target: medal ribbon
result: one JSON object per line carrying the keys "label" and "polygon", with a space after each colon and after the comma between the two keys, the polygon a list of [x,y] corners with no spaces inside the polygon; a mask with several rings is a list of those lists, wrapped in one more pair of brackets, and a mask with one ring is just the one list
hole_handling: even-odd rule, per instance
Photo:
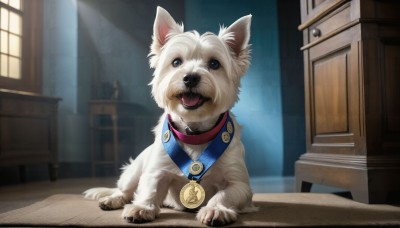
{"label": "medal ribbon", "polygon": [[234,130],[233,123],[227,111],[224,115],[225,122],[215,138],[211,142],[207,147],[201,154],[197,160],[197,162],[201,162],[203,165],[203,169],[200,173],[196,175],[192,175],[189,170],[190,166],[193,162],[187,154],[180,146],[176,140],[175,137],[170,128],[169,125],[168,117],[166,117],[164,122],[163,129],[162,143],[167,153],[175,163],[187,177],[191,180],[200,180],[202,177],[208,170],[218,159],[223,153],[229,145],[233,138],[234,134]]}

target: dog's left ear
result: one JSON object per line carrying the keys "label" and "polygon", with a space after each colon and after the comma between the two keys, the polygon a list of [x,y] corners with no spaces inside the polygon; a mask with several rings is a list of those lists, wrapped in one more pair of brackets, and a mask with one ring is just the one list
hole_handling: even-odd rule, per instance
{"label": "dog's left ear", "polygon": [[248,49],[249,44],[248,44],[250,37],[250,31],[251,21],[252,15],[251,14],[240,18],[227,28],[221,28],[218,36],[226,42],[237,56],[240,56],[243,50],[247,51]]}

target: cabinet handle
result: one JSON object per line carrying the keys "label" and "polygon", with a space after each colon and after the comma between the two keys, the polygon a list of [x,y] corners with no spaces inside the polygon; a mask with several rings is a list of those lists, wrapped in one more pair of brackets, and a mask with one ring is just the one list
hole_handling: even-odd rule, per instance
{"label": "cabinet handle", "polygon": [[312,35],[315,37],[320,37],[321,35],[321,31],[322,30],[316,28],[312,29]]}

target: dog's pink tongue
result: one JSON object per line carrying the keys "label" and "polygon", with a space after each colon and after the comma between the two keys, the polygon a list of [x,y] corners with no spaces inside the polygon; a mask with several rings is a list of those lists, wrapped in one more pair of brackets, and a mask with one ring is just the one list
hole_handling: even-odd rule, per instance
{"label": "dog's pink tongue", "polygon": [[182,97],[182,102],[184,105],[189,107],[194,106],[198,104],[200,100],[200,96],[197,94],[184,94]]}

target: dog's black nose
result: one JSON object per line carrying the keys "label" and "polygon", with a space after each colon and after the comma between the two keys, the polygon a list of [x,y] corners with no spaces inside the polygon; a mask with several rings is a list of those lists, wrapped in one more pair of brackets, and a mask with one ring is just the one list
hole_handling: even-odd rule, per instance
{"label": "dog's black nose", "polygon": [[200,81],[200,76],[196,74],[188,74],[183,77],[183,81],[186,87],[191,88],[195,87]]}

